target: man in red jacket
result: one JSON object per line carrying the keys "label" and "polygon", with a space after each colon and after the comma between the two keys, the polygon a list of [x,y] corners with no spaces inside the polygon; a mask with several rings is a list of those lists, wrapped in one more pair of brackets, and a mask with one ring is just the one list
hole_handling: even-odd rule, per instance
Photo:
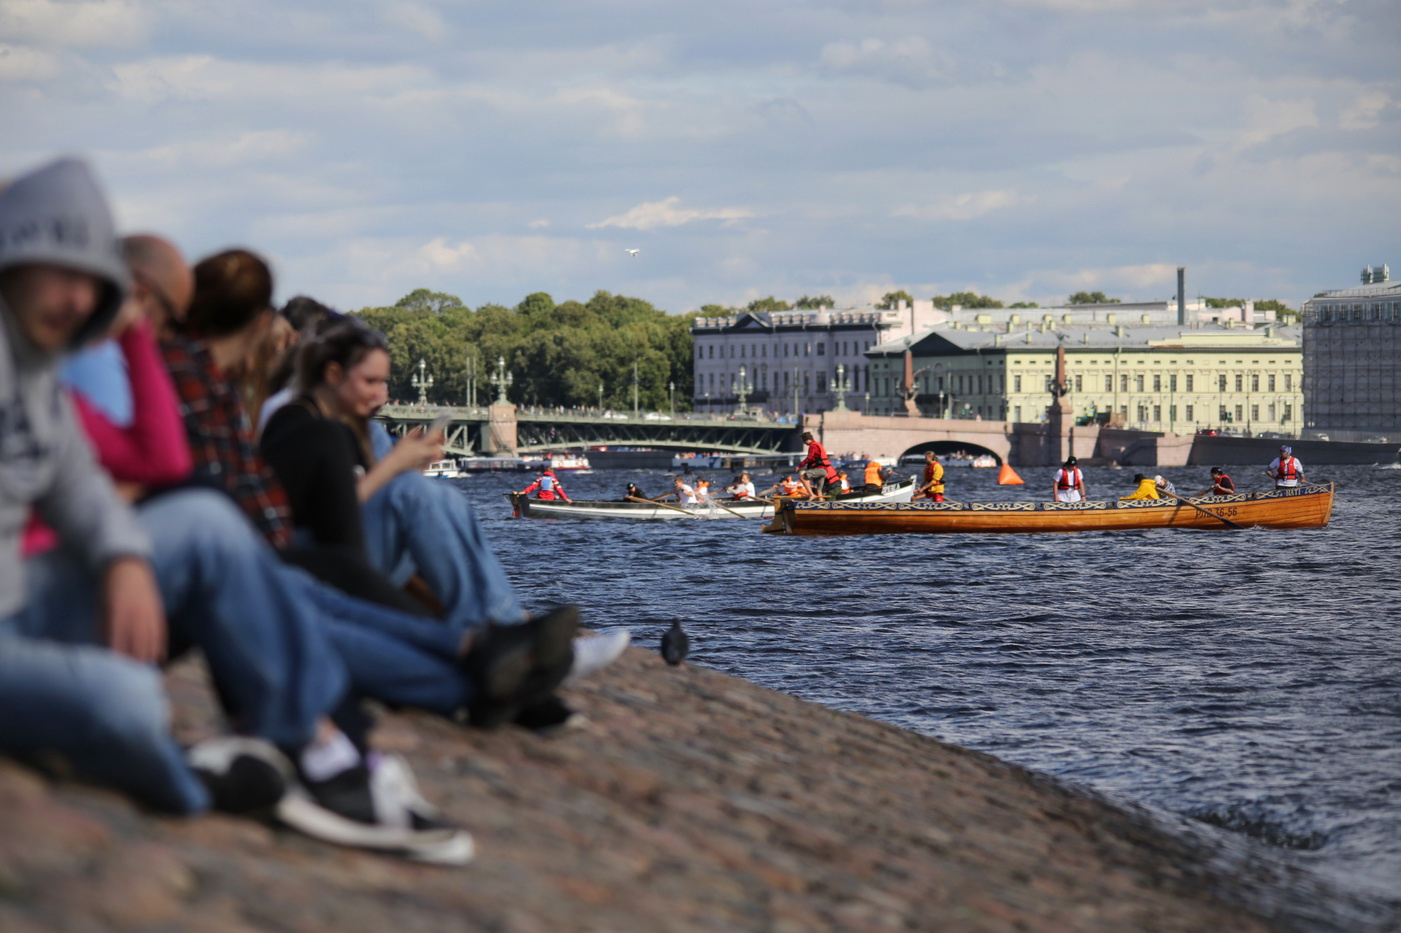
{"label": "man in red jacket", "polygon": [[823,446],[811,432],[803,432],[802,439],[807,445],[806,457],[799,465],[801,478],[808,484],[813,496],[820,496],[824,494],[828,484],[837,481],[837,475]]}
{"label": "man in red jacket", "polygon": [[552,501],[558,499],[566,502],[570,500],[552,469],[546,468],[537,480],[521,491],[521,495],[529,495],[534,492],[537,498],[544,501]]}

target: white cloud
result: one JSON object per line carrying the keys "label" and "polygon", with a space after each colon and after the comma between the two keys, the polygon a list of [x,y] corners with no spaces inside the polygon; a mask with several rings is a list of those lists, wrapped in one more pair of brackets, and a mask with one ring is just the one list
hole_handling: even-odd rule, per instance
{"label": "white cloud", "polygon": [[1375,128],[1379,123],[1381,112],[1392,105],[1392,100],[1385,92],[1373,91],[1360,96],[1340,113],[1339,124],[1343,130],[1359,130]]}
{"label": "white cloud", "polygon": [[144,41],[149,34],[150,20],[148,12],[136,3],[125,0],[96,0],[60,3],[53,0],[6,0],[0,7],[0,37],[23,40],[46,47],[129,47]]}
{"label": "white cloud", "polygon": [[20,83],[45,81],[57,77],[61,72],[61,66],[57,57],[47,52],[28,47],[4,44],[0,44],[0,81]]}
{"label": "white cloud", "polygon": [[1308,98],[1271,100],[1261,95],[1256,94],[1250,96],[1245,103],[1247,114],[1245,125],[1236,135],[1231,151],[1239,152],[1295,130],[1305,128],[1316,127],[1320,124],[1315,111],[1314,99]]}
{"label": "white cloud", "polygon": [[683,209],[679,207],[681,198],[674,196],[658,202],[649,202],[638,205],[623,214],[587,225],[592,229],[612,227],[645,231],[665,227],[676,227],[702,220],[719,220],[728,225],[737,221],[755,216],[753,211],[743,208],[695,209]]}
{"label": "white cloud", "polygon": [[964,221],[974,219],[992,212],[1034,202],[1035,196],[1022,195],[1013,190],[985,190],[952,196],[931,204],[922,206],[911,205],[895,210],[894,216],[933,221],[942,220]]}

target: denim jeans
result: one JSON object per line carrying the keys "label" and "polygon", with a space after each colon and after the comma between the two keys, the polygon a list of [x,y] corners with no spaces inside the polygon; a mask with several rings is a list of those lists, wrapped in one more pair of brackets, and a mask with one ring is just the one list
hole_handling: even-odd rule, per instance
{"label": "denim jeans", "polygon": [[[266,739],[284,749],[298,749],[314,738],[317,720],[337,707],[349,687],[346,672],[299,586],[281,572],[282,563],[229,498],[213,490],[184,490],[162,495],[139,506],[137,513],[152,542],[151,563],[167,615],[172,653],[195,646],[202,650],[217,692],[237,730]],[[103,642],[95,576],[71,551],[59,548],[26,562],[29,591],[36,594],[16,616],[17,630],[27,637],[70,644],[96,645]]]}
{"label": "denim jeans", "polygon": [[0,753],[70,769],[78,775],[114,788],[155,809],[182,814],[201,812],[209,807],[209,794],[183,761],[182,753],[169,733],[168,707],[159,672],[101,647],[60,644],[22,636],[13,618],[0,621],[0,735]]}
{"label": "denim jeans", "polygon": [[[466,497],[450,485],[412,471],[399,475],[377,492],[362,508],[367,547],[373,564],[401,585],[415,572],[421,574],[446,609],[446,621],[460,634],[488,623],[514,624],[524,620],[525,612],[504,570],[485,537]],[[371,436],[376,455],[382,457],[394,443],[382,425],[372,421]]]}

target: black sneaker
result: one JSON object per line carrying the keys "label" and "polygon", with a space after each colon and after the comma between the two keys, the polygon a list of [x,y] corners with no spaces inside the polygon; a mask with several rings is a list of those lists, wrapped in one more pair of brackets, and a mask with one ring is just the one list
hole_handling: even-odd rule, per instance
{"label": "black sneaker", "polygon": [[284,823],[312,837],[335,844],[370,849],[435,864],[462,865],[470,861],[475,851],[470,835],[445,821],[434,807],[423,798],[409,767],[399,756],[381,756],[372,767],[356,766],[324,782],[306,782],[293,785],[277,807],[276,816]]}
{"label": "black sneaker", "polygon": [[514,720],[514,724],[542,735],[549,735],[581,725],[585,722],[585,717],[573,709],[557,696],[552,695],[542,701],[522,709]]}
{"label": "black sneaker", "polygon": [[210,794],[212,808],[223,813],[247,816],[271,815],[293,781],[291,764],[273,745],[260,739],[234,736],[222,736],[200,742],[186,751],[186,759],[192,770]]}
{"label": "black sneaker", "polygon": [[578,627],[579,614],[576,606],[562,606],[517,625],[491,625],[481,632],[462,665],[472,683],[474,698],[467,709],[473,726],[491,729],[513,720],[523,708],[545,699],[568,673],[573,657],[572,641]]}

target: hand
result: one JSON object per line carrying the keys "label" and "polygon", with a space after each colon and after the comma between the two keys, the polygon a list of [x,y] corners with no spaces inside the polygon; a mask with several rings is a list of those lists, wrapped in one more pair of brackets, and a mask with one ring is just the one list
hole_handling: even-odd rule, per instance
{"label": "hand", "polygon": [[396,473],[405,472],[414,469],[422,470],[434,461],[441,458],[445,438],[442,431],[434,432],[430,435],[420,428],[407,433],[384,459],[393,463]]}
{"label": "hand", "polygon": [[142,662],[155,662],[164,659],[166,651],[167,628],[160,594],[150,566],[144,559],[126,557],[115,560],[106,567],[103,584],[103,617],[109,645],[115,651]]}

